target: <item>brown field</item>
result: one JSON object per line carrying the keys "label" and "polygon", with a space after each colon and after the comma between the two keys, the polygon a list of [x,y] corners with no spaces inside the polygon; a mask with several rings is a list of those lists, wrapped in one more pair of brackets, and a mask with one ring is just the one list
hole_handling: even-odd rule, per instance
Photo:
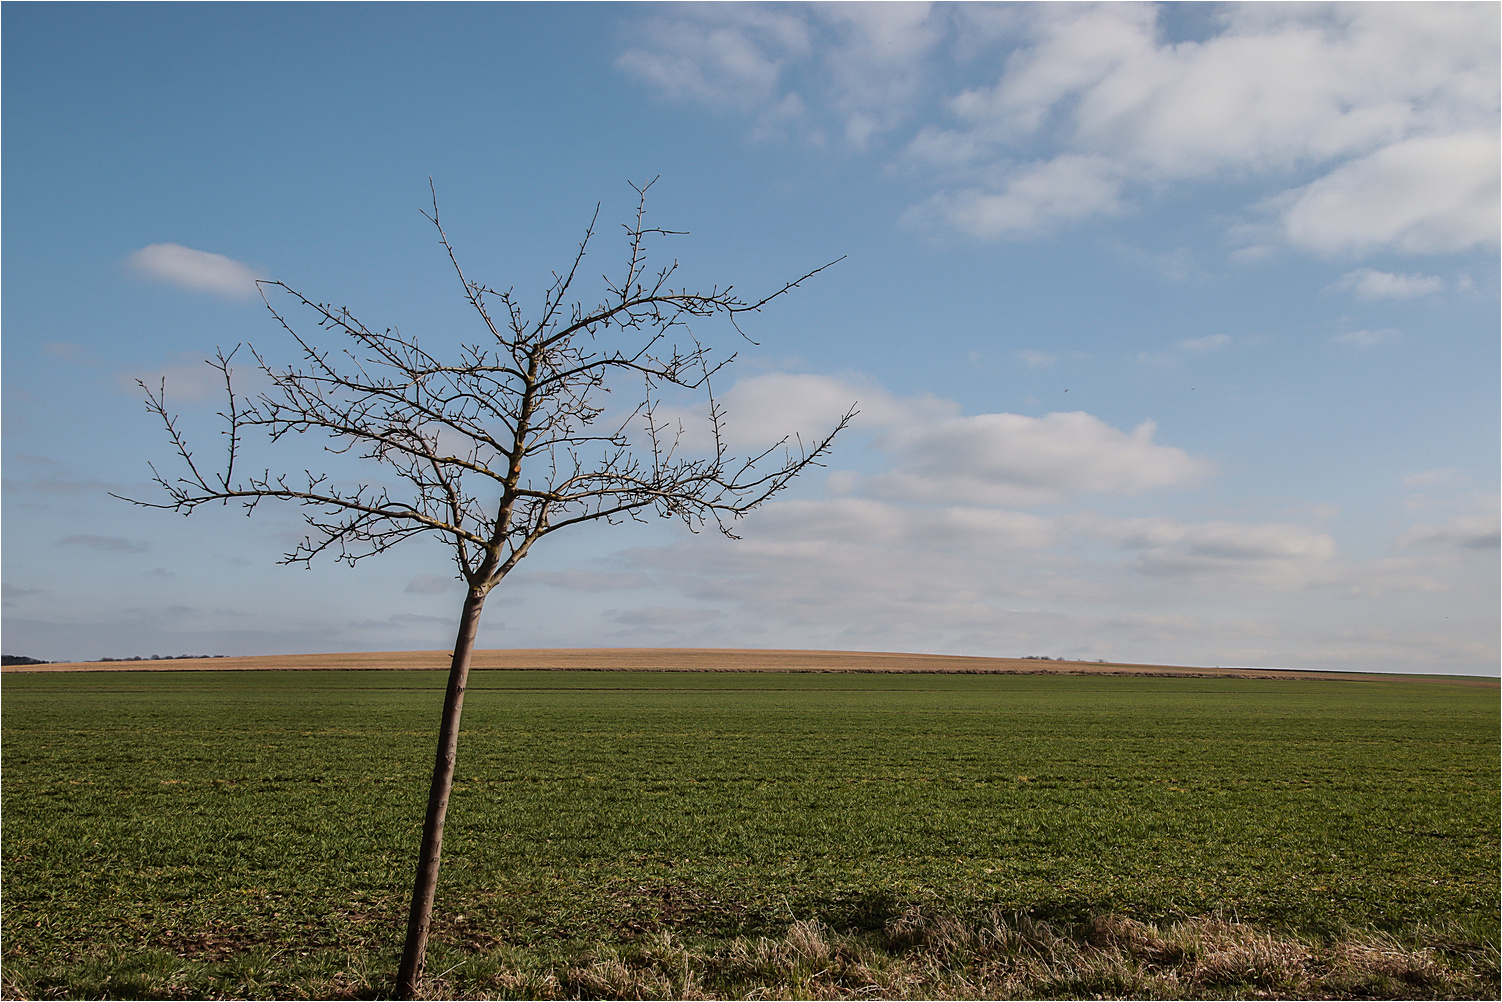
{"label": "brown field", "polygon": [[[950,673],[967,674],[1103,674],[1251,678],[1375,680],[1416,677],[1366,673],[1056,661],[901,653],[792,650],[652,648],[638,649],[523,649],[474,651],[473,669],[637,671]],[[219,670],[446,670],[451,652],[441,651],[365,652],[160,660],[62,663],[4,667],[4,672],[157,671]],[[1466,685],[1498,687],[1499,679],[1486,677],[1426,676],[1432,681]]]}

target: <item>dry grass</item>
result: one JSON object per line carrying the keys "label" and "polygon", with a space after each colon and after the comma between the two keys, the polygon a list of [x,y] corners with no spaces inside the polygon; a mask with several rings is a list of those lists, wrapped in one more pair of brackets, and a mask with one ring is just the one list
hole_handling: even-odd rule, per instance
{"label": "dry grass", "polygon": [[1496,998],[1498,990],[1498,959],[1495,945],[1460,951],[1437,935],[1428,946],[1370,932],[1320,943],[1218,918],[1199,917],[1160,927],[1109,914],[1069,929],[1023,916],[992,915],[970,923],[913,909],[874,932],[838,932],[816,922],[794,922],[780,938],[741,938],[699,949],[666,932],[550,964],[499,953],[473,959],[429,981],[432,997],[579,999],[1134,998]]}

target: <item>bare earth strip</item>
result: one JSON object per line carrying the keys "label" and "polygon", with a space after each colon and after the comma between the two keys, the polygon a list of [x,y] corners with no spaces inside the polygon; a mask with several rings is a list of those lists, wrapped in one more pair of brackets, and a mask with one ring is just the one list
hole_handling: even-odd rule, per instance
{"label": "bare earth strip", "polygon": [[[800,650],[705,649],[527,649],[474,651],[474,669],[634,671],[944,673],[962,674],[1127,675],[1370,681],[1405,679],[1497,688],[1500,680],[1488,677],[1395,675],[1351,672],[1328,672],[1238,667],[1204,667],[1056,661],[899,653]],[[319,654],[43,664],[5,667],[4,672],[160,671],[215,670],[447,670],[450,652],[436,651]]]}

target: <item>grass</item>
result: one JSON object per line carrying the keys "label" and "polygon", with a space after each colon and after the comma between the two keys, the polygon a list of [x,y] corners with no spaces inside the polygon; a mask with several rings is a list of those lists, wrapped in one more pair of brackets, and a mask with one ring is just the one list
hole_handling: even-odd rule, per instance
{"label": "grass", "polygon": [[[492,672],[472,676],[428,970],[443,995],[533,997],[940,995],[1008,997],[1311,995],[1496,997],[1498,920],[1498,692],[1405,678],[1371,682],[1045,676]],[[387,991],[398,955],[442,692],[437,672],[170,672],[5,676],[3,711],[4,994],[9,997],[359,997]]]}

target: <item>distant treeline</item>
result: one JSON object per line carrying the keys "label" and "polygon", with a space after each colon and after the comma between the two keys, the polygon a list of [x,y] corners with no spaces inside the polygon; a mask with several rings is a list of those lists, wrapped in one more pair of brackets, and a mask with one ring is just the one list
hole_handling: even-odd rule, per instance
{"label": "distant treeline", "polygon": [[101,662],[122,662],[127,661],[197,659],[222,658],[226,655],[209,655],[205,654],[195,655],[188,655],[166,656],[153,654],[149,658],[138,656],[120,658],[104,657],[97,660]]}
{"label": "distant treeline", "polygon": [[[206,659],[227,657],[223,655],[210,655],[206,654],[192,655],[183,654],[175,656],[152,655],[148,657],[136,656],[119,658],[107,657],[96,659],[100,662],[124,662],[191,659]],[[5,654],[0,656],[3,660],[3,666],[14,666],[39,665],[53,663],[48,661],[29,657]]]}
{"label": "distant treeline", "polygon": [[[1036,656],[1022,656],[1022,660],[1066,661],[1066,659],[1062,657]],[[1096,659],[1094,663],[1101,664],[1106,662],[1102,659]]]}

